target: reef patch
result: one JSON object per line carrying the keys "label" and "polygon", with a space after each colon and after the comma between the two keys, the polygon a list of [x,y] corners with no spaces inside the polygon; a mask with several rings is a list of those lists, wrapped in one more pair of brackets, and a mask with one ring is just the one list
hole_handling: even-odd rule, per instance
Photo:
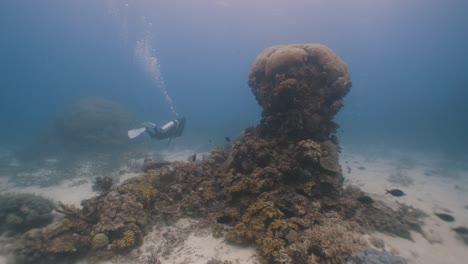
{"label": "reef patch", "polygon": [[338,126],[332,119],[343,105],[343,97],[349,92],[351,85],[346,65],[332,50],[322,44],[298,44],[271,47],[259,54],[249,72],[248,83],[263,111],[260,125],[246,129],[240,139],[233,141],[231,149],[215,150],[202,160],[195,162],[177,162],[145,161],[143,177],[129,180],[94,198],[82,202],[83,209],[62,206],[63,219],[56,224],[25,235],[16,252],[17,258],[30,263],[42,263],[71,255],[105,259],[116,253],[125,253],[139,245],[156,216],[167,221],[174,221],[183,216],[200,217],[210,221],[214,233],[235,244],[256,244],[263,263],[343,263],[355,252],[367,247],[367,242],[361,238],[363,233],[378,230],[411,239],[410,231],[420,229],[422,215],[406,207],[394,209],[381,203],[361,199],[365,194],[354,188],[343,189],[343,178],[338,161],[338,139],[334,133]]}

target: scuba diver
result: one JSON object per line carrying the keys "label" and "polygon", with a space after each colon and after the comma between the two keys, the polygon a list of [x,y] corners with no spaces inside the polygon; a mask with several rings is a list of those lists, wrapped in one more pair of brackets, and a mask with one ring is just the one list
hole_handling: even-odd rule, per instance
{"label": "scuba diver", "polygon": [[185,117],[181,117],[170,121],[161,127],[156,126],[154,123],[148,122],[143,123],[144,128],[133,129],[128,132],[128,137],[132,139],[138,136],[145,131],[149,134],[151,138],[154,138],[160,140],[168,138],[172,139],[173,138],[181,136],[184,130],[186,121]]}

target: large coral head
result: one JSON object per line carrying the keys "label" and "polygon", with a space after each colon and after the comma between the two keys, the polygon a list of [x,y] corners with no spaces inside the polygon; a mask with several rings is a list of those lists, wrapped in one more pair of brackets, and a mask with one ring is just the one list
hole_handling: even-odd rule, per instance
{"label": "large coral head", "polygon": [[262,120],[263,129],[267,126],[269,130],[279,132],[288,136],[295,135],[301,138],[308,138],[323,139],[329,137],[330,133],[334,132],[337,125],[331,121],[333,117],[343,105],[342,99],[348,92],[351,85],[346,64],[329,48],[320,44],[292,44],[294,45],[276,46],[268,48],[258,55],[251,69],[248,82],[259,104],[263,107]]}

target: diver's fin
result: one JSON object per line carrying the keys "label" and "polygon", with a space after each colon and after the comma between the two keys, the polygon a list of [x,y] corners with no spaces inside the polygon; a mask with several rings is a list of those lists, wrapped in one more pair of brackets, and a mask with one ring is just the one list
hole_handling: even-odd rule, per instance
{"label": "diver's fin", "polygon": [[151,122],[144,122],[142,125],[146,128],[155,128],[156,126],[157,125]]}
{"label": "diver's fin", "polygon": [[146,130],[146,128],[139,128],[137,129],[133,129],[128,131],[128,136],[131,140],[132,139],[138,136]]}

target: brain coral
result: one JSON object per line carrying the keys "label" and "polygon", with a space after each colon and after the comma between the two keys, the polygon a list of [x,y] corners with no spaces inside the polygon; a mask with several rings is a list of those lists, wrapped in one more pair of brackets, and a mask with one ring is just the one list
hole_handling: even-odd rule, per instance
{"label": "brain coral", "polygon": [[302,139],[306,138],[311,135],[314,139],[323,140],[336,130],[337,125],[331,121],[333,117],[343,105],[342,99],[348,92],[351,85],[346,64],[329,48],[320,44],[293,44],[295,45],[276,46],[268,48],[258,55],[249,74],[248,82],[259,104],[263,107],[262,124],[266,130],[279,132],[290,139],[293,134]]}

